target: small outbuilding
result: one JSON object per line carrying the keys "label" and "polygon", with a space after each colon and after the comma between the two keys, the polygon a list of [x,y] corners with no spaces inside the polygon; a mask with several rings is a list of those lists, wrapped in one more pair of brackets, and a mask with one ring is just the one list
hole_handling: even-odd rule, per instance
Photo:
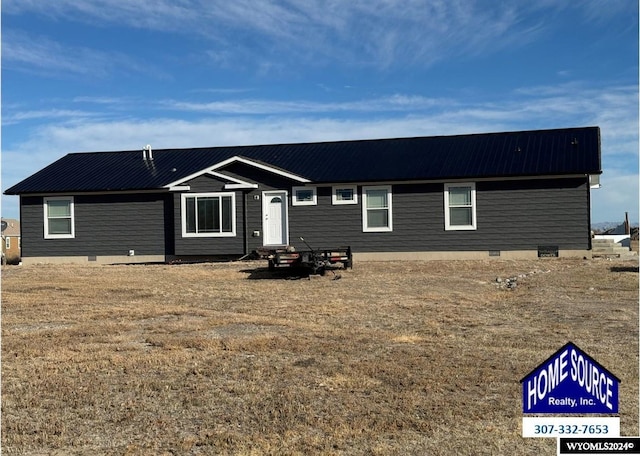
{"label": "small outbuilding", "polygon": [[6,195],[19,195],[23,262],[98,262],[105,263],[189,260],[219,257],[243,257],[265,246],[289,246],[305,250],[299,239],[302,235],[315,248],[350,245],[356,261],[371,259],[404,259],[531,258],[542,256],[590,257],[590,189],[598,186],[601,169],[600,131],[598,126],[547,130],[313,143],[152,150],[151,146],[131,151],[70,153],[5,191]]}

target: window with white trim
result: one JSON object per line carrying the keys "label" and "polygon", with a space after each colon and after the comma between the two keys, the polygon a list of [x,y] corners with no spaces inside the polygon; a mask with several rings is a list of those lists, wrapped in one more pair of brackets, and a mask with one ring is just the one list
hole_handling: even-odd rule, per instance
{"label": "window with white trim", "polygon": [[292,192],[292,205],[294,206],[313,205],[317,205],[317,191],[316,187],[293,187]]}
{"label": "window with white trim", "polygon": [[444,185],[445,230],[476,230],[476,194],[475,183],[453,183]]}
{"label": "window with white trim", "polygon": [[232,237],[236,235],[236,218],[235,193],[199,193],[197,194],[182,194],[182,205],[181,209],[182,215],[182,237]]}
{"label": "window with white trim", "polygon": [[5,247],[7,250],[11,249],[11,239],[8,235],[5,240]]}
{"label": "window with white trim", "polygon": [[75,238],[74,201],[74,197],[46,197],[43,199],[44,213],[44,239]]}
{"label": "window with white trim", "polygon": [[392,195],[391,186],[374,186],[370,187],[363,187],[362,191],[363,207],[363,232],[387,232],[392,231]]}
{"label": "window with white trim", "polygon": [[335,205],[353,204],[357,204],[357,186],[333,186],[332,191],[332,204]]}

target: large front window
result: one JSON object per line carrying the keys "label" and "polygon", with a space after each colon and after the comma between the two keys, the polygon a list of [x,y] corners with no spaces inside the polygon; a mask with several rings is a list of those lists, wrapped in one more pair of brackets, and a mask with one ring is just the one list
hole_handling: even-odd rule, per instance
{"label": "large front window", "polygon": [[445,204],[445,230],[476,230],[476,224],[475,183],[465,183],[463,184],[445,184],[445,190],[444,194]]}
{"label": "large front window", "polygon": [[379,232],[392,231],[392,195],[390,186],[377,186],[373,187],[363,187],[362,195],[363,199],[363,231],[368,232]]}
{"label": "large front window", "polygon": [[235,193],[209,193],[207,194],[182,194],[182,233],[184,237],[197,236],[211,237],[222,236],[235,236]]}
{"label": "large front window", "polygon": [[74,197],[48,197],[44,199],[44,237],[47,239],[70,238],[74,238]]}

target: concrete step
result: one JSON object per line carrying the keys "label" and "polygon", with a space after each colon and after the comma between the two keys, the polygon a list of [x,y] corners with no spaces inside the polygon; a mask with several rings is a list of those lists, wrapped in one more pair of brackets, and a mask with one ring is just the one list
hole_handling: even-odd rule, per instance
{"label": "concrete step", "polygon": [[613,239],[604,239],[594,238],[596,239],[592,239],[592,244],[595,245],[616,245],[616,244]]}
{"label": "concrete step", "polygon": [[619,248],[615,249],[592,249],[592,257],[610,257],[629,258],[633,258],[638,256],[638,252],[631,251],[627,248]]}
{"label": "concrete step", "polygon": [[592,239],[592,256],[597,257],[608,257],[631,258],[637,257],[638,253],[634,251],[631,251],[629,247],[625,247],[619,244],[615,243],[613,239]]}
{"label": "concrete step", "polygon": [[608,246],[592,245],[592,251],[608,252],[619,253],[629,252],[631,250],[627,247],[625,247],[617,245]]}
{"label": "concrete step", "polygon": [[592,254],[592,258],[598,258],[626,260],[633,260],[637,262],[639,258],[639,257],[637,253],[632,251],[632,252],[627,253],[623,254]]}

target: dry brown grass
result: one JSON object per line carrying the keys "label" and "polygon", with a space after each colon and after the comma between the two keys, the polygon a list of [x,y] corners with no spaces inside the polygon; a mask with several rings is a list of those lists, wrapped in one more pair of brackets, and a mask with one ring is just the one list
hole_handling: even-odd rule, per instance
{"label": "dry brown grass", "polygon": [[[151,455],[260,454],[417,454],[556,454],[555,439],[522,439],[521,378],[568,341],[572,341],[623,380],[620,389],[621,434],[638,435],[638,263],[608,260],[383,262],[356,264],[353,270],[341,271],[341,281],[327,277],[298,280],[269,279],[262,262],[188,265],[66,266],[3,267],[2,296],[2,442],[5,454]],[[525,274],[513,292],[496,287],[495,278]]]}

